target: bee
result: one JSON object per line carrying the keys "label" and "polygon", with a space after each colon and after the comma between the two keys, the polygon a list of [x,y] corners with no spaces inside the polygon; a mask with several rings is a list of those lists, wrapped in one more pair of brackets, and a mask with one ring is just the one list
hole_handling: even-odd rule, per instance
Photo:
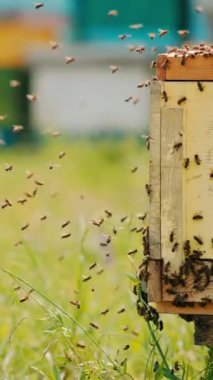
{"label": "bee", "polygon": [[127,220],[128,216],[125,216],[120,219],[121,223],[125,222]]}
{"label": "bee", "polygon": [[161,319],[158,323],[159,332],[160,331],[162,331],[164,326],[163,323],[163,322]]}
{"label": "bee", "polygon": [[181,65],[184,66],[186,61],[186,56],[184,53],[181,58]]}
{"label": "bee", "polygon": [[128,102],[132,100],[133,98],[133,96],[129,96],[129,97],[125,99],[125,102]]}
{"label": "bee", "polygon": [[113,75],[115,73],[119,70],[119,67],[115,65],[110,65],[109,67]]}
{"label": "bee", "polygon": [[161,65],[161,68],[165,69],[164,70],[168,69],[169,65],[169,60],[167,59],[165,59]]}
{"label": "bee", "polygon": [[35,195],[36,195],[38,190],[36,189],[38,188],[35,188],[32,193],[32,196],[35,197]]}
{"label": "bee", "polygon": [[204,90],[204,88],[201,82],[199,81],[198,80],[197,84],[199,91],[203,92]]}
{"label": "bee", "polygon": [[213,179],[213,168],[210,173],[210,178]]}
{"label": "bee", "polygon": [[35,174],[30,171],[31,170],[26,170],[26,178],[29,179]]}
{"label": "bee", "polygon": [[190,163],[190,159],[189,158],[185,158],[184,160],[184,164],[183,165],[186,170],[188,168]]}
{"label": "bee", "polygon": [[55,132],[52,132],[52,136],[54,137],[58,137],[61,136],[61,133],[57,131],[53,131]]}
{"label": "bee", "polygon": [[185,254],[188,256],[189,256],[191,251],[190,240],[186,240],[183,245],[183,249]]}
{"label": "bee", "polygon": [[135,173],[138,169],[137,165],[136,167],[135,167],[132,169],[131,170],[132,173]]}
{"label": "bee", "polygon": [[130,231],[131,232],[137,232],[137,227],[133,227]]}
{"label": "bee", "polygon": [[52,50],[56,50],[59,46],[59,43],[55,41],[50,41],[51,48]]}
{"label": "bee", "polygon": [[36,94],[28,94],[26,95],[27,99],[31,102],[33,102],[37,101],[38,97]]}
{"label": "bee", "polygon": [[182,96],[178,99],[177,104],[180,105],[181,105],[181,104],[186,102],[187,99],[186,96]]}
{"label": "bee", "polygon": [[135,30],[137,30],[143,28],[143,24],[139,23],[135,23],[137,24],[133,24],[129,25],[129,28]]}
{"label": "bee", "polygon": [[203,13],[203,7],[199,5],[195,7],[195,11],[200,14],[201,13]]}
{"label": "bee", "polygon": [[65,63],[68,64],[72,63],[76,60],[75,57],[70,56],[66,56],[65,59]]}
{"label": "bee", "polygon": [[186,293],[180,294],[178,293],[175,297],[172,303],[173,303],[174,306],[179,307],[184,307],[186,302],[187,297],[188,299],[188,294]]}
{"label": "bee", "polygon": [[20,302],[21,303],[26,302],[29,298],[29,296],[27,295],[19,300]]}
{"label": "bee", "polygon": [[105,316],[109,311],[109,309],[106,309],[101,312],[100,313],[100,314]]}
{"label": "bee", "polygon": [[29,223],[25,223],[27,224],[24,224],[21,228],[22,231],[26,230],[29,226]]}
{"label": "bee", "polygon": [[68,221],[63,222],[61,226],[62,229],[66,227],[70,224],[70,220],[66,220]]}
{"label": "bee", "polygon": [[166,91],[164,90],[162,93],[162,99],[166,102],[168,102],[168,96]]}
{"label": "bee", "polygon": [[183,142],[178,142],[173,145],[173,149],[175,149],[177,151],[181,148],[183,144],[181,143]]}
{"label": "bee", "polygon": [[138,252],[138,250],[136,249],[132,249],[134,250],[130,250],[128,253],[129,256],[134,254]]}
{"label": "bee", "polygon": [[90,326],[93,327],[95,329],[99,329],[98,325],[92,322],[91,321]]}
{"label": "bee", "polygon": [[148,33],[148,36],[151,40],[155,38],[156,36],[156,34],[154,33]]}
{"label": "bee", "polygon": [[87,281],[91,280],[92,277],[90,276],[83,276],[83,282],[87,282]]}
{"label": "bee", "polygon": [[90,271],[91,270],[97,266],[97,263],[95,262],[89,266]]}
{"label": "bee", "polygon": [[126,38],[130,38],[133,37],[129,34],[121,34],[117,37],[121,40],[125,40]]}
{"label": "bee", "polygon": [[71,235],[71,233],[67,233],[63,235],[61,235],[62,240],[63,239],[65,239],[70,237]]}
{"label": "bee", "polygon": [[60,152],[58,158],[61,159],[66,155],[66,152]]}
{"label": "bee", "polygon": [[166,30],[163,29],[159,29],[159,37],[163,37],[165,35],[169,33],[169,30],[164,29]]}
{"label": "bee", "polygon": [[12,128],[13,133],[17,133],[23,130],[25,128],[21,125],[13,125]]}
{"label": "bee", "polygon": [[117,16],[119,14],[118,10],[111,10],[106,14],[109,16]]}
{"label": "bee", "polygon": [[157,371],[159,368],[159,362],[157,361],[155,361],[153,368],[153,372],[157,372]]}
{"label": "bee", "polygon": [[97,275],[101,275],[104,271],[104,270],[105,269],[101,268],[97,271]]}
{"label": "bee", "polygon": [[43,186],[44,184],[42,181],[36,180],[35,179],[34,183],[39,186]]}
{"label": "bee", "polygon": [[41,216],[40,220],[43,221],[47,219],[47,217],[48,216],[44,215],[42,216]]}
{"label": "bee", "polygon": [[112,217],[112,212],[111,212],[108,210],[104,210],[105,213],[107,217],[108,218]]}
{"label": "bee", "polygon": [[17,88],[21,86],[21,82],[18,80],[10,80],[10,82],[9,83],[11,88]]}
{"label": "bee", "polygon": [[165,265],[164,268],[164,272],[167,273],[168,273],[171,267],[171,264],[169,260]]}
{"label": "bee", "polygon": [[21,241],[17,241],[14,245],[14,247],[16,247],[23,244],[23,241],[19,240]]}
{"label": "bee", "polygon": [[146,190],[148,196],[150,196],[152,192],[151,185],[150,184],[146,184],[145,186],[145,190]]}
{"label": "bee", "polygon": [[117,230],[114,226],[112,230],[112,231],[115,236],[117,234]]}
{"label": "bee", "polygon": [[85,342],[80,341],[78,343],[77,341],[76,347],[83,349],[87,348],[85,347],[87,346],[83,343]]}
{"label": "bee", "polygon": [[43,7],[44,7],[44,3],[40,2],[35,2],[34,3],[33,2],[34,6],[35,9],[39,9]]}
{"label": "bee", "polygon": [[203,215],[199,213],[195,213],[193,216],[193,220],[202,220],[203,219]]}
{"label": "bee", "polygon": [[150,65],[150,68],[153,69],[157,67],[157,63],[156,60],[153,60]]}
{"label": "bee", "polygon": [[13,169],[13,165],[9,164],[5,164],[5,170],[6,172],[14,170]]}
{"label": "bee", "polygon": [[177,250],[179,246],[179,243],[177,242],[175,242],[172,248],[172,252],[178,251]]}
{"label": "bee", "polygon": [[18,200],[17,203],[19,203],[23,205],[27,202],[27,199],[26,198],[22,198]]}
{"label": "bee", "polygon": [[194,157],[195,162],[198,166],[199,165],[201,164],[201,160],[198,154],[195,154]]}
{"label": "bee", "polygon": [[7,116],[8,115],[0,115],[0,121],[3,121]]}
{"label": "bee", "polygon": [[124,313],[126,311],[125,307],[123,307],[116,312],[119,314]]}
{"label": "bee", "polygon": [[187,36],[189,34],[189,30],[179,30],[177,33],[183,38]]}
{"label": "bee", "polygon": [[174,242],[174,231],[171,231],[169,236],[169,240],[171,243]]}
{"label": "bee", "polygon": [[138,219],[144,221],[146,219],[147,215],[147,213],[143,213],[145,214],[138,216]]}
{"label": "bee", "polygon": [[76,300],[77,301],[73,300],[68,301],[71,302],[69,303],[75,306],[79,309],[80,309],[80,301]]}
{"label": "bee", "polygon": [[196,242],[201,245],[203,245],[203,241],[201,237],[194,235],[193,237]]}
{"label": "bee", "polygon": [[102,217],[99,221],[97,221],[93,220],[92,223],[94,225],[98,227],[99,227],[103,224],[104,220]]}
{"label": "bee", "polygon": [[128,344],[124,346],[123,350],[128,350],[130,347],[130,345]]}

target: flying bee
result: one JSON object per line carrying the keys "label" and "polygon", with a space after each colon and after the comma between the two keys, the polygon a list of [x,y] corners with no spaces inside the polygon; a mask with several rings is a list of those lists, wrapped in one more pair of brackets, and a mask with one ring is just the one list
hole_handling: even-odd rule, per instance
{"label": "flying bee", "polygon": [[34,6],[35,9],[39,9],[43,7],[44,7],[44,3],[40,2],[35,2],[34,3],[33,2]]}
{"label": "flying bee", "polygon": [[198,154],[195,154],[194,157],[195,162],[198,166],[199,165],[201,164],[201,160]]}
{"label": "flying bee", "polygon": [[59,46],[59,43],[55,41],[50,40],[52,41],[50,41],[51,48],[52,50],[56,50]]}
{"label": "flying bee", "polygon": [[165,35],[169,33],[169,30],[164,29],[166,30],[163,29],[159,29],[159,37],[163,37]]}
{"label": "flying bee", "polygon": [[137,24],[133,24],[129,25],[129,28],[135,30],[141,29],[143,26],[143,24],[139,23],[135,23]]}
{"label": "flying bee", "polygon": [[119,12],[117,11],[119,10],[111,10],[106,14],[109,16],[117,16]]}
{"label": "flying bee", "polygon": [[130,345],[128,344],[124,346],[123,350],[128,350],[130,347]]}
{"label": "flying bee", "polygon": [[76,58],[75,60],[75,57],[70,56],[66,56],[65,59],[65,63],[68,64],[75,62]]}
{"label": "flying bee", "polygon": [[75,306],[79,309],[80,309],[80,301],[76,300],[77,301],[73,300],[68,301],[71,302],[69,303]]}
{"label": "flying bee", "polygon": [[168,69],[169,65],[169,60],[167,59],[165,60],[164,60],[162,64],[161,63],[161,67],[165,70]]}
{"label": "flying bee", "polygon": [[95,262],[89,266],[90,271],[91,270],[97,266],[97,263]]}
{"label": "flying bee", "polygon": [[187,36],[189,34],[189,30],[179,30],[177,33],[183,38]]}
{"label": "flying bee", "polygon": [[117,234],[117,230],[114,226],[112,230],[112,231],[115,236]]}
{"label": "flying bee", "polygon": [[178,242],[175,242],[172,248],[172,252],[173,252],[177,251],[179,244]]}
{"label": "flying bee", "polygon": [[10,80],[10,82],[9,83],[11,88],[17,88],[21,86],[21,82],[18,80]]}
{"label": "flying bee", "polygon": [[27,295],[25,296],[18,301],[21,303],[26,302],[29,298],[29,296]]}
{"label": "flying bee", "polygon": [[125,216],[120,219],[121,223],[125,222],[127,220],[128,216]]}
{"label": "flying bee", "polygon": [[0,121],[3,121],[7,116],[8,115],[0,115]]}
{"label": "flying bee", "polygon": [[21,125],[13,125],[12,128],[13,133],[17,133],[23,130],[25,128]]}
{"label": "flying bee", "polygon": [[186,170],[188,168],[190,163],[190,159],[189,158],[185,158],[184,160],[184,164],[183,165]]}
{"label": "flying bee", "polygon": [[158,323],[159,332],[160,331],[162,331],[164,326],[163,323],[163,322],[161,319]]}
{"label": "flying bee", "polygon": [[66,220],[68,221],[63,222],[61,226],[62,229],[66,227],[70,224],[70,220]]}
{"label": "flying bee", "polygon": [[5,170],[6,172],[14,170],[13,169],[13,165],[9,164],[5,164]]}
{"label": "flying bee", "polygon": [[105,213],[107,217],[108,218],[112,217],[112,212],[111,212],[108,210],[104,210]]}
{"label": "flying bee", "polygon": [[194,235],[193,237],[196,242],[201,245],[203,245],[203,241],[201,237]]}
{"label": "flying bee", "polygon": [[97,221],[93,220],[92,223],[94,225],[98,227],[99,227],[103,224],[104,220],[104,218],[101,218],[101,219]]}
{"label": "flying bee", "polygon": [[213,168],[210,173],[210,178],[213,179]]}
{"label": "flying bee", "polygon": [[76,347],[83,349],[87,348],[86,347],[85,343],[81,341],[80,341],[76,343]]}
{"label": "flying bee", "polygon": [[129,256],[134,254],[138,252],[138,250],[136,249],[132,249],[134,250],[130,250],[128,253]]}
{"label": "flying bee", "polygon": [[34,102],[38,100],[38,96],[35,94],[28,94],[26,95],[27,99],[31,102]]}
{"label": "flying bee", "polygon": [[100,314],[105,316],[109,311],[108,307],[107,309],[106,309],[101,312],[100,313]]}
{"label": "flying bee", "polygon": [[44,215],[40,217],[40,220],[43,221],[47,219],[47,217],[48,216]]}
{"label": "flying bee", "polygon": [[116,312],[119,314],[124,313],[126,311],[125,307],[123,307]]}
{"label": "flying bee", "polygon": [[200,213],[195,213],[193,216],[193,220],[202,220],[203,219],[203,215]]}
{"label": "flying bee", "polygon": [[181,105],[181,104],[186,102],[187,99],[186,96],[182,96],[178,99],[177,104],[180,105]]}
{"label": "flying bee", "polygon": [[66,155],[66,152],[62,152],[64,151],[60,152],[58,158],[61,159]]}
{"label": "flying bee", "polygon": [[93,327],[95,329],[99,329],[99,326],[96,324],[92,322],[91,321],[90,326]]}
{"label": "flying bee", "polygon": [[143,213],[145,214],[138,216],[138,219],[144,221],[146,219],[147,215],[147,213]]}
{"label": "flying bee", "polygon": [[132,170],[131,168],[131,172],[134,173],[138,170],[138,167],[136,165]]}
{"label": "flying bee", "polygon": [[162,93],[162,99],[166,102],[168,102],[168,96],[166,91],[164,90]]}
{"label": "flying bee", "polygon": [[203,92],[204,90],[203,84],[199,81],[198,80],[197,84],[199,91]]}
{"label": "flying bee", "polygon": [[22,231],[26,230],[29,226],[29,223],[25,223],[27,224],[24,224],[21,228]]}
{"label": "flying bee", "polygon": [[26,178],[29,179],[35,174],[29,170],[26,170]]}
{"label": "flying bee", "polygon": [[92,277],[90,276],[83,276],[83,282],[87,282],[87,281],[91,280]]}
{"label": "flying bee", "polygon": [[101,275],[104,271],[104,270],[105,269],[101,268],[97,271],[97,275]]}
{"label": "flying bee", "polygon": [[43,186],[44,184],[42,181],[36,180],[35,179],[34,183],[39,186]]}
{"label": "flying bee", "polygon": [[157,371],[159,368],[159,362],[157,361],[155,361],[153,368],[153,372],[157,372]]}
{"label": "flying bee", "polygon": [[115,73],[119,70],[119,67],[115,65],[110,65],[109,67],[113,75]]}
{"label": "flying bee", "polygon": [[22,198],[18,200],[17,203],[19,203],[23,205],[27,202],[27,199],[26,198]]}
{"label": "flying bee", "polygon": [[156,36],[156,34],[154,33],[148,33],[148,35],[151,40],[155,38]]}
{"label": "flying bee", "polygon": [[169,261],[165,264],[164,268],[164,272],[167,273],[168,273],[171,267],[171,263]]}
{"label": "flying bee", "polygon": [[126,38],[130,38],[133,36],[129,34],[121,34],[117,37],[121,40],[125,40]]}
{"label": "flying bee", "polygon": [[62,240],[63,239],[66,239],[70,237],[71,235],[71,233],[67,233],[63,235],[61,235]]}

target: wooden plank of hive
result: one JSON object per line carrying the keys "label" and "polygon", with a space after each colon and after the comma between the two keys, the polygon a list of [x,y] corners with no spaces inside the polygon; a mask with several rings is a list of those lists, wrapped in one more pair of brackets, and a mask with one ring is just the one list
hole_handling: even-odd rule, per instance
{"label": "wooden plank of hive", "polygon": [[159,313],[172,314],[179,314],[198,315],[213,315],[213,304],[211,303],[208,304],[204,307],[196,303],[192,306],[179,307],[175,306],[170,302],[159,302],[155,304],[156,308]]}
{"label": "wooden plank of hive", "polygon": [[161,98],[160,83],[158,82],[153,82],[151,85],[151,114],[150,137],[150,176],[149,180],[151,191],[150,198],[149,221],[149,239],[150,259],[161,259],[160,224],[160,122],[161,118],[160,107],[160,96]]}
{"label": "wooden plank of hive", "polygon": [[198,55],[194,58],[186,55],[185,59],[184,64],[180,64],[183,63],[183,54],[181,54],[176,57],[172,54],[162,54],[157,56],[157,78],[160,80],[172,81],[179,80],[177,81],[185,80],[189,81],[198,80],[204,80],[208,81],[213,80],[213,56],[206,57],[202,55]]}
{"label": "wooden plank of hive", "polygon": [[162,262],[159,260],[149,260],[148,267],[148,278],[147,285],[148,301],[151,302],[158,302],[162,301]]}
{"label": "wooden plank of hive", "polygon": [[[165,263],[171,262],[171,272],[178,271],[183,259],[182,241],[183,239],[183,177],[182,157],[183,153],[182,144],[183,122],[183,110],[176,108],[166,107],[162,109],[162,116],[161,121],[162,125],[161,130],[161,235],[162,257]],[[172,243],[170,237],[170,233],[174,233],[174,237]]]}

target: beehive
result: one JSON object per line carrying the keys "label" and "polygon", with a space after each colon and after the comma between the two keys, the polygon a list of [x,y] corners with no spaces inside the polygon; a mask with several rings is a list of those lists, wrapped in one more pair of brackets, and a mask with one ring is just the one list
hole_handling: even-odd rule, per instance
{"label": "beehive", "polygon": [[213,315],[213,47],[200,44],[192,49],[186,46],[182,49],[176,49],[166,54],[159,55],[156,63],[158,80],[151,83],[151,117],[150,140],[150,201],[149,234],[148,300],[156,303],[159,312],[202,315]]}

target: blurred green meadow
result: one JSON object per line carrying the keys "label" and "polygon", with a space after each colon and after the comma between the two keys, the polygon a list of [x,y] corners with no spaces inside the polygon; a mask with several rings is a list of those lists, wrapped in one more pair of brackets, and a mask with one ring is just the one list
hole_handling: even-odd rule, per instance
{"label": "blurred green meadow", "polygon": [[[0,194],[1,206],[0,215],[1,267],[0,298],[0,379],[8,380],[35,379],[158,379],[153,371],[153,363],[160,360],[152,346],[146,323],[137,314],[134,296],[132,290],[138,267],[143,257],[142,237],[139,229],[147,223],[138,218],[148,210],[148,201],[144,186],[148,181],[148,154],[142,139],[128,138],[118,141],[66,140],[61,137],[51,138],[39,146],[0,148]],[[164,330],[158,337],[171,368],[178,359],[180,364],[184,364],[190,379],[200,378],[205,365],[207,349],[193,346],[193,326],[176,316],[163,316]],[[128,252],[136,249],[136,253],[128,256]],[[12,275],[5,273],[2,269],[9,271]]]}

